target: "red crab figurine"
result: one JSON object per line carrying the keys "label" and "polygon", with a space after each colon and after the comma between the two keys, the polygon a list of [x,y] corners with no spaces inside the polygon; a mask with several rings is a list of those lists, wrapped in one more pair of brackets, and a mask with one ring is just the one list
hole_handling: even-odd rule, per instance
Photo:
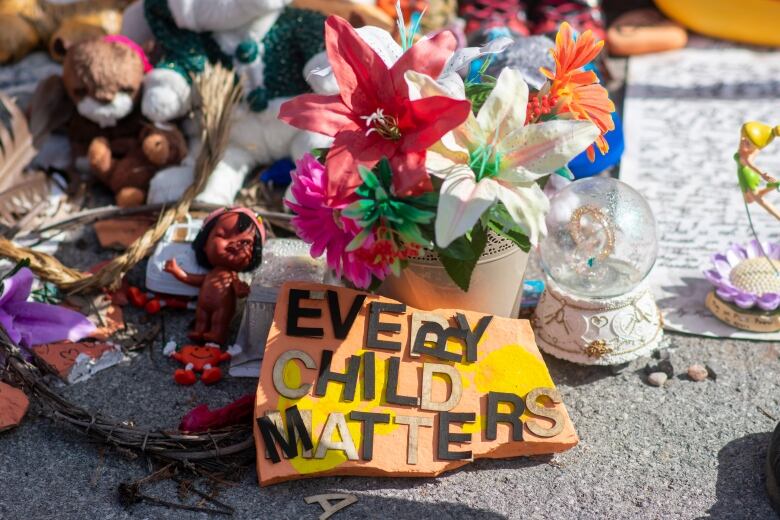
{"label": "red crab figurine", "polygon": [[223,352],[217,345],[209,344],[203,345],[185,345],[177,351],[166,347],[166,353],[186,366],[182,369],[177,369],[174,374],[174,379],[177,384],[184,385],[193,385],[197,380],[197,372],[201,372],[201,379],[204,384],[209,385],[214,384],[221,380],[223,376],[222,371],[217,365],[230,359],[232,355],[228,352]]}
{"label": "red crab figurine", "polygon": [[252,271],[260,265],[265,232],[261,220],[248,208],[220,209],[210,214],[205,220],[201,230],[192,244],[198,263],[211,271],[204,275],[186,273],[173,258],[166,262],[165,269],[181,282],[200,288],[196,311],[195,328],[187,334],[192,341],[226,345],[229,325],[235,312],[237,299],[249,295],[249,286],[239,279],[238,273]]}

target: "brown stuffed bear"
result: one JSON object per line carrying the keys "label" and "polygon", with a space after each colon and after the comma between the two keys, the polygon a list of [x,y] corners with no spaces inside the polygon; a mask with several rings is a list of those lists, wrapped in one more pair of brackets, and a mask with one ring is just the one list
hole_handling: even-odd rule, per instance
{"label": "brown stuffed bear", "polygon": [[118,33],[121,29],[122,11],[130,0],[79,0],[68,2],[61,2],[50,0],[0,0],[0,64],[20,59],[36,48],[43,46],[48,48],[52,57],[58,61],[62,61],[69,47],[79,42],[105,35]]}
{"label": "brown stuffed bear", "polygon": [[136,206],[144,203],[150,180],[159,169],[178,164],[187,153],[186,141],[176,126],[154,126],[141,119],[138,102],[145,71],[150,67],[142,50],[131,41],[119,36],[110,36],[77,44],[68,51],[63,66],[62,83],[69,97],[76,106],[78,114],[69,121],[68,129],[74,160],[86,156],[91,171],[115,193],[117,204],[121,206]]}
{"label": "brown stuffed bear", "polygon": [[142,205],[145,201],[150,181],[156,172],[165,167],[178,164],[186,157],[187,147],[183,136],[177,127],[147,124],[142,128],[137,145],[121,158],[116,158],[109,141],[103,137],[98,137],[92,140],[87,155],[91,169],[101,181],[109,187],[115,194],[117,206],[128,207]]}

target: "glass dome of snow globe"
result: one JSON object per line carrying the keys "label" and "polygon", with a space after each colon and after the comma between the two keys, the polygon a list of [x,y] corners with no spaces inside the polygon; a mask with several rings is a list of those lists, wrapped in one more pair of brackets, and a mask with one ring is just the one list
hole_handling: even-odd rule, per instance
{"label": "glass dome of snow globe", "polygon": [[562,290],[575,296],[589,298],[610,298],[626,294],[638,287],[653,268],[657,254],[656,222],[648,203],[638,192],[623,182],[607,177],[593,177],[573,182],[554,195],[550,202],[550,210],[546,219],[548,234],[539,244],[540,262],[547,276]]}

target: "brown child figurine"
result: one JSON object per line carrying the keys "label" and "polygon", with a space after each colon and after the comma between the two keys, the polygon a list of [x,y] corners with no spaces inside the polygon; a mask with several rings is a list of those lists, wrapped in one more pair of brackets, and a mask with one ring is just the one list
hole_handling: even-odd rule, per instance
{"label": "brown child figurine", "polygon": [[198,263],[211,271],[204,275],[187,274],[172,258],[165,263],[165,270],[182,282],[200,288],[196,311],[195,328],[187,335],[194,341],[226,345],[229,324],[235,313],[237,299],[249,295],[249,286],[238,278],[238,272],[252,271],[260,265],[265,234],[261,220],[250,210],[245,208],[217,209],[206,218],[201,230],[192,244]]}

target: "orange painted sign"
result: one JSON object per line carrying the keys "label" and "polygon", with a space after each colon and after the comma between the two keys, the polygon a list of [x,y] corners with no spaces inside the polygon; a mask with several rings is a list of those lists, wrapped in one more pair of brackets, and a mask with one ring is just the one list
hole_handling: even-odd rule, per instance
{"label": "orange painted sign", "polygon": [[349,289],[303,283],[288,283],[281,289],[262,365],[256,400],[254,435],[258,452],[257,467],[261,486],[293,479],[327,475],[434,476],[480,458],[500,458],[559,452],[574,447],[579,440],[537,347],[529,322],[455,310],[420,311],[395,301]]}

